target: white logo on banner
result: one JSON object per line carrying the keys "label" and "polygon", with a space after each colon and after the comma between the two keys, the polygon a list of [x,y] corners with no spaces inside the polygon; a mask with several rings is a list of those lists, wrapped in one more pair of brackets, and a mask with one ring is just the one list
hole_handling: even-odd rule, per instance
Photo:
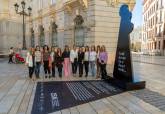
{"label": "white logo on banner", "polygon": [[59,107],[60,106],[58,98],[57,93],[51,93],[51,96],[52,108]]}

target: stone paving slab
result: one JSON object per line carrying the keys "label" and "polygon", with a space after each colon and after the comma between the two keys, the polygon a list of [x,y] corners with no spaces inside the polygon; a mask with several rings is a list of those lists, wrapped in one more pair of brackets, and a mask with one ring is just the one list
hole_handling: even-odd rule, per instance
{"label": "stone paving slab", "polygon": [[150,114],[148,113],[144,110],[144,109],[139,107],[128,100],[124,98],[126,97],[121,95],[115,95],[117,96],[112,96],[112,98],[119,102],[119,103],[125,107],[127,107],[128,110],[134,114]]}
{"label": "stone paving slab", "polygon": [[80,113],[81,114],[97,114],[97,113],[93,108],[93,106],[92,108],[88,102],[87,104],[85,104],[77,106],[78,110]]}
{"label": "stone paving slab", "polygon": [[14,103],[11,109],[10,108],[10,112],[7,114],[17,114],[17,112],[24,97],[26,91],[29,85],[29,81],[27,80],[22,89],[20,93]]}
{"label": "stone paving slab", "polygon": [[160,109],[161,110],[165,111],[165,96],[162,95],[156,92],[150,91],[152,90],[145,89],[143,90],[139,90],[130,92],[130,93],[146,102]]}
{"label": "stone paving slab", "polygon": [[107,98],[103,99],[100,100],[111,109],[114,114],[124,114],[124,112],[123,112],[118,108],[116,108],[116,106],[112,104],[112,103],[107,100]]}
{"label": "stone paving slab", "polygon": [[27,111],[30,100],[30,99],[32,92],[34,84],[31,82],[30,83],[24,97],[24,99],[23,99],[21,104],[17,113],[20,114],[25,113],[26,114],[26,110]]}
{"label": "stone paving slab", "polygon": [[70,107],[70,113],[73,114],[79,114],[79,112],[77,108],[76,107],[72,107],[71,109]]}
{"label": "stone paving slab", "polygon": [[141,99],[137,98],[139,97],[134,96],[129,93],[123,93],[125,94],[125,98],[128,100],[129,100],[133,103],[137,105],[142,108],[148,112],[152,114],[164,114],[162,113],[164,112],[150,104],[145,102]]}
{"label": "stone paving slab", "polygon": [[113,114],[114,114],[110,108],[103,102],[100,100],[96,100],[98,101],[94,101],[90,103],[94,109],[94,111],[95,109],[97,113],[102,114],[106,113]]}
{"label": "stone paving slab", "polygon": [[109,97],[107,98],[109,102],[113,104],[116,108],[120,110],[125,114],[134,114],[130,111],[129,110],[129,109],[118,102],[118,99],[117,102],[114,98],[113,100],[112,97]]}
{"label": "stone paving slab", "polygon": [[8,112],[11,108],[12,104],[14,103],[17,96],[19,94],[23,84],[25,83],[25,80],[18,80],[15,84],[7,94],[0,102],[0,113],[8,113]]}

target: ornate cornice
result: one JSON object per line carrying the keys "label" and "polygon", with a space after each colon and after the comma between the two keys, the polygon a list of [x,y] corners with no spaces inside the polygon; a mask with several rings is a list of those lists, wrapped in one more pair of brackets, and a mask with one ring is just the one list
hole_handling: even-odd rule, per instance
{"label": "ornate cornice", "polygon": [[119,0],[106,0],[107,4],[112,6],[116,6],[119,2]]}
{"label": "ornate cornice", "polygon": [[68,0],[68,1],[64,3],[64,9],[67,11],[71,13],[73,8],[76,6],[84,6],[82,7],[86,9],[87,7],[88,9],[88,0]]}
{"label": "ornate cornice", "polygon": [[133,10],[135,3],[136,3],[135,0],[103,0],[106,1],[109,6],[113,6],[114,7],[118,5],[123,3],[128,5],[130,10]]}

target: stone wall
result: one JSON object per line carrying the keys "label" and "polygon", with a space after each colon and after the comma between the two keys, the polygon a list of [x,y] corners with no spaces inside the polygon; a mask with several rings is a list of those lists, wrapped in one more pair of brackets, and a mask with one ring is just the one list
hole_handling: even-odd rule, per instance
{"label": "stone wall", "polygon": [[9,48],[11,47],[20,48],[22,45],[22,24],[8,20],[1,20],[0,23],[0,52],[3,53],[8,53]]}
{"label": "stone wall", "polygon": [[114,62],[116,51],[117,42],[119,29],[120,22],[119,11],[119,6],[113,7],[115,6],[108,6],[107,2],[106,1],[98,0],[93,0],[92,5],[94,13],[92,17],[95,22],[94,26],[92,27],[91,32],[93,33],[94,37],[94,44],[97,45],[105,45],[108,52],[108,71],[110,73],[112,73],[114,64]]}

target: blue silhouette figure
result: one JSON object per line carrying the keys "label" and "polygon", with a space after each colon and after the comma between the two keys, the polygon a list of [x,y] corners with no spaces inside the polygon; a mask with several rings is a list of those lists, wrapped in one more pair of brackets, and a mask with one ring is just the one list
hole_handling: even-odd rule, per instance
{"label": "blue silhouette figure", "polygon": [[115,62],[113,76],[117,79],[122,83],[133,82],[132,65],[130,51],[130,34],[132,31],[134,26],[132,22],[131,24],[132,13],[129,10],[128,5],[123,4],[120,8],[119,14],[121,18],[120,27],[119,31],[118,42],[117,46]]}

